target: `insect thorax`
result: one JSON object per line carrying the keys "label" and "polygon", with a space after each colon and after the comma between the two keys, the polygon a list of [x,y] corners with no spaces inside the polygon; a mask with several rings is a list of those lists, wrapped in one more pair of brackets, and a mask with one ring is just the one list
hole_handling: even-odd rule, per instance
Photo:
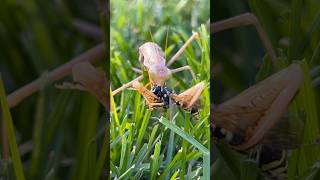
{"label": "insect thorax", "polygon": [[170,94],[173,92],[170,90],[165,86],[153,85],[152,89],[151,90],[154,94],[162,100],[164,104],[164,108],[168,108],[170,103]]}

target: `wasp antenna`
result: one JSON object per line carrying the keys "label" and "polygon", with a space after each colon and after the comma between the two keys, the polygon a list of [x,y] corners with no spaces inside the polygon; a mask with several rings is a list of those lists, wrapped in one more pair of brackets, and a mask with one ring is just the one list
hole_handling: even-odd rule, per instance
{"label": "wasp antenna", "polygon": [[166,51],[168,43],[168,36],[170,28],[170,26],[167,26],[167,29],[166,38],[164,51],[165,57],[166,60]]}
{"label": "wasp antenna", "polygon": [[152,42],[155,42],[152,34],[151,27],[149,28],[149,32],[151,39]]}

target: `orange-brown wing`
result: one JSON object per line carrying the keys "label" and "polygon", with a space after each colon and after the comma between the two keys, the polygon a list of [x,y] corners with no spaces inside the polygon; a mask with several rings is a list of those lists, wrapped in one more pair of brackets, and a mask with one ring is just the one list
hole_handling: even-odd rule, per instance
{"label": "orange-brown wing", "polygon": [[178,95],[172,94],[171,97],[172,98],[174,102],[178,103],[182,108],[186,109],[190,109],[195,104],[202,92],[205,86],[203,81],[199,83],[190,88]]}
{"label": "orange-brown wing", "polygon": [[300,86],[303,81],[303,73],[298,64],[293,64],[253,86],[249,88],[230,100],[220,105],[215,109],[213,114],[215,126],[224,128],[228,130],[239,134],[245,136],[245,142],[235,147],[240,150],[248,149],[258,143],[264,136],[277,122],[287,108],[288,105],[295,95]]}
{"label": "orange-brown wing", "polygon": [[140,94],[142,94],[145,99],[147,102],[150,108],[153,105],[151,104],[158,103],[162,103],[162,107],[163,105],[162,100],[158,98],[155,94],[150,91],[145,87],[144,86],[144,85],[137,81],[135,81],[132,83],[132,87],[137,90]]}

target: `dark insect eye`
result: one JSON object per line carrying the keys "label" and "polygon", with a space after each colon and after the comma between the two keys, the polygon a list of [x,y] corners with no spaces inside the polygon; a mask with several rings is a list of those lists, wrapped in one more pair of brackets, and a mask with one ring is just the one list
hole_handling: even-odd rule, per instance
{"label": "dark insect eye", "polygon": [[159,97],[161,96],[161,87],[156,85],[157,86],[152,87],[152,92]]}

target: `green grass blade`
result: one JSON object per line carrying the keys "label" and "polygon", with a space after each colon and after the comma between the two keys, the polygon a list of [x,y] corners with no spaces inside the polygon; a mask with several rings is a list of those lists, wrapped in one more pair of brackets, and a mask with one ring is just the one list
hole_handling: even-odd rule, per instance
{"label": "green grass blade", "polygon": [[161,163],[162,162],[159,162],[160,151],[161,145],[161,139],[158,143],[157,141],[155,148],[154,153],[152,158],[153,160],[151,164],[151,180],[155,180],[157,176],[158,170]]}
{"label": "green grass blade", "polygon": [[124,177],[128,178],[130,176],[130,172],[134,169],[135,165],[133,165],[125,171],[118,179],[120,180],[126,178]]}
{"label": "green grass blade", "polygon": [[78,139],[77,150],[78,148],[77,156],[76,179],[86,179],[88,178],[93,179],[94,175],[93,174],[95,171],[95,166],[91,165],[96,163],[91,162],[96,160],[96,142],[91,140],[96,134],[96,130],[98,115],[99,105],[97,101],[93,97],[89,96],[83,96],[83,105],[81,108],[80,121]]}
{"label": "green grass blade", "polygon": [[301,22],[301,16],[302,4],[303,0],[293,0],[292,2],[291,21],[290,30],[289,34],[290,42],[288,53],[288,59],[291,60],[299,58],[298,49],[299,42],[301,35],[301,30],[300,26]]}
{"label": "green grass blade", "polygon": [[109,128],[106,128],[105,130],[105,134],[102,143],[102,148],[101,146],[100,152],[97,163],[95,175],[95,179],[98,180],[100,177],[102,173],[103,167],[105,163],[109,164],[109,162],[107,158],[108,154],[108,149],[110,149],[110,143],[109,141],[110,137]]}
{"label": "green grass blade", "polygon": [[149,146],[145,143],[140,150],[135,158],[135,161],[134,159],[133,164],[135,164],[140,165],[144,159],[147,153],[148,147]]}
{"label": "green grass blade", "polygon": [[182,155],[182,151],[180,149],[176,154],[173,159],[166,168],[159,178],[159,179],[163,179],[168,176],[170,172],[177,163],[179,163],[179,159],[180,160]]}
{"label": "green grass blade", "polygon": [[137,146],[137,148],[136,146],[137,150],[139,150],[141,145],[141,143],[142,141],[147,128],[147,124],[148,125],[151,113],[150,109],[149,111],[148,109],[144,116],[142,123],[139,129],[137,140],[136,142]]}
{"label": "green grass blade", "polygon": [[13,165],[16,179],[23,180],[25,179],[23,168],[19,153],[18,146],[16,142],[15,132],[13,123],[8,104],[2,79],[2,77],[0,74],[0,98],[1,104],[2,116],[5,126],[5,131],[6,131],[9,144],[9,147]]}
{"label": "green grass blade", "polygon": [[209,150],[195,139],[188,134],[172,123],[165,118],[163,117],[162,116],[159,120],[159,122],[160,122],[166,126],[168,128],[173,131],[184,139],[186,140],[197,148],[204,154],[209,154]]}
{"label": "green grass blade", "polygon": [[200,150],[200,152],[202,152],[204,160],[204,170],[203,175],[205,179],[210,177],[210,153],[208,149],[191,136],[172,123],[165,118],[163,117],[162,116],[159,120],[159,122],[160,122],[166,126],[168,128],[173,131],[177,134]]}

